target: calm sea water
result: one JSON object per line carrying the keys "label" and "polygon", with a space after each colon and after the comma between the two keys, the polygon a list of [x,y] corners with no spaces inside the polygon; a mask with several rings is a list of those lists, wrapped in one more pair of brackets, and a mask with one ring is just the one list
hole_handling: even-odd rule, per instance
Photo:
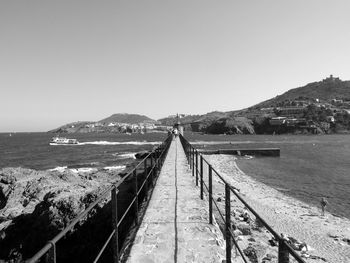
{"label": "calm sea water", "polygon": [[[318,207],[321,197],[326,197],[329,202],[327,210],[337,215],[344,216],[350,218],[350,135],[295,136],[291,135],[287,136],[259,136],[255,135],[239,136],[209,136],[205,135],[199,136],[193,136],[189,135],[188,138],[194,142],[207,141],[206,148],[245,148],[268,147],[277,147],[281,149],[281,157],[257,157],[250,159],[240,157],[237,161],[239,168],[248,175],[259,181],[271,186],[287,195],[288,195]],[[216,144],[207,144],[211,141]],[[204,146],[198,143],[199,148]],[[220,141],[226,144],[219,144]]]}
{"label": "calm sea water", "polygon": [[122,134],[109,134],[107,133],[62,135],[68,138],[76,138],[81,143],[78,145],[48,145],[53,135],[49,133],[14,133],[10,135],[9,133],[0,133],[0,168],[7,167],[21,167],[41,170],[59,167],[78,168],[86,168],[93,167],[98,168],[105,167],[118,166],[132,160],[135,153],[144,150],[150,150],[166,138],[166,134],[155,133],[145,134],[134,134],[130,135]]}

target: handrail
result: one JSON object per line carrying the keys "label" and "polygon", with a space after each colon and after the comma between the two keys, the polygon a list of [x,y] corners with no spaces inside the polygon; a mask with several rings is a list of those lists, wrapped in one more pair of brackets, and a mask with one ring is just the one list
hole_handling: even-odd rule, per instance
{"label": "handrail", "polygon": [[[100,194],[99,197],[74,219],[70,222],[68,226],[60,232],[32,257],[25,262],[32,263],[36,262],[46,254],[49,262],[56,262],[56,243],[62,239],[68,232],[72,230],[77,223],[81,220],[104,199],[112,192],[111,200],[112,202],[112,216],[116,222],[113,222],[114,228],[112,232],[107,239],[107,241],[103,246],[95,260],[96,263],[97,261],[112,238],[116,239],[116,248],[113,249],[114,258],[113,262],[117,262],[119,259],[118,232],[118,228],[120,224],[124,219],[126,215],[130,210],[131,206],[135,203],[142,189],[149,190],[146,187],[151,180],[152,185],[160,169],[164,161],[166,153],[169,148],[171,141],[171,136],[168,136],[166,140],[159,145],[155,150],[151,152],[138,163],[135,167],[116,183],[109,187]],[[118,188],[128,179],[133,177],[131,176],[135,176],[136,186],[135,196],[132,199],[128,208],[124,212],[118,221],[116,206],[117,204],[117,198]],[[137,184],[137,175],[136,170],[140,167],[142,163],[144,166],[146,177],[139,188]],[[151,160],[151,165],[147,167],[147,160]],[[136,202],[136,212],[138,211],[139,202]],[[136,213],[135,220],[137,225],[137,214]]]}
{"label": "handrail", "polygon": [[[198,174],[200,177],[200,195],[203,200],[203,184],[209,193],[209,223],[212,223],[213,214],[212,209],[212,202],[215,205],[225,225],[226,247],[226,262],[231,262],[231,239],[238,250],[244,262],[248,262],[234,238],[234,235],[231,229],[230,205],[230,193],[233,193],[241,202],[269,231],[279,243],[278,252],[278,263],[289,263],[289,254],[293,256],[298,263],[306,263],[297,252],[257,213],[242,197],[233,186],[226,181],[211,165],[198,150],[193,147],[181,134],[180,139],[186,154],[190,167],[192,170],[192,176],[196,176],[196,185],[198,185]],[[225,214],[221,212],[217,203],[213,198],[212,191],[212,172],[225,184]],[[207,184],[203,181],[203,163],[206,163],[209,169],[208,171],[209,189]],[[198,162],[198,157],[200,157],[200,162]]]}

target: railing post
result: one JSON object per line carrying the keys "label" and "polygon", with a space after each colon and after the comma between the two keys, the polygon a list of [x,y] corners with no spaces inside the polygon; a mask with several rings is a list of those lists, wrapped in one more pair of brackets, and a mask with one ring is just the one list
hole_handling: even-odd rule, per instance
{"label": "railing post", "polygon": [[288,247],[286,245],[284,240],[279,240],[278,257],[278,263],[289,263],[289,256]]}
{"label": "railing post", "polygon": [[209,223],[212,224],[213,224],[213,220],[212,203],[212,198],[213,200],[212,193],[212,167],[213,166],[209,165],[209,176],[208,174],[209,180]]}
{"label": "railing post", "polygon": [[135,199],[136,197],[135,202],[135,222],[137,226],[138,224],[138,184],[137,177],[136,168],[133,172],[133,176],[135,177]]}
{"label": "railing post", "polygon": [[117,263],[119,258],[119,240],[118,224],[117,197],[118,191],[115,186],[111,191],[112,201],[112,225],[115,232],[112,241],[113,259],[113,263]]}
{"label": "railing post", "polygon": [[198,153],[196,149],[195,154],[195,168],[196,182],[196,186],[198,186]]}
{"label": "railing post", "polygon": [[160,149],[157,149],[157,169],[161,170],[160,169]]}
{"label": "railing post", "polygon": [[227,183],[225,183],[225,215],[226,213],[225,222],[225,228],[226,248],[226,261],[227,263],[231,263],[231,236],[230,232],[231,226],[231,216],[230,209],[231,211],[230,198],[230,189]]}
{"label": "railing post", "polygon": [[192,155],[191,153],[192,157],[192,176],[194,176],[194,164],[195,160],[194,155],[194,148],[191,148]]}
{"label": "railing post", "polygon": [[190,150],[189,145],[186,141],[186,150],[188,162],[190,165]]}
{"label": "railing post", "polygon": [[149,183],[148,179],[147,175],[148,177],[147,166],[147,157],[144,161],[144,176],[145,180],[144,178],[145,184],[144,183],[145,191],[144,189],[145,195],[145,197],[144,197],[147,202],[148,196],[148,183]]}
{"label": "railing post", "polygon": [[150,158],[151,162],[150,171],[150,177],[152,185],[152,189],[154,186],[154,176],[153,172],[154,174],[153,165],[153,154],[151,154]]}
{"label": "railing post", "polygon": [[200,157],[200,197],[203,201],[203,158],[201,154]]}
{"label": "railing post", "polygon": [[50,242],[52,246],[51,247],[48,251],[46,255],[45,262],[48,263],[56,263],[56,247],[54,243]]}

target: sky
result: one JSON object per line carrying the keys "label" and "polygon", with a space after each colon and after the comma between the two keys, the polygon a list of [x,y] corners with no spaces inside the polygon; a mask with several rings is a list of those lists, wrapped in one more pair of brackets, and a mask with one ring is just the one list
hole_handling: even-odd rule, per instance
{"label": "sky", "polygon": [[288,90],[325,78],[331,74],[344,80],[350,80],[350,1],[346,0],[228,0],[130,0],[96,1],[82,0],[30,1],[2,0],[0,4],[0,132],[25,131],[46,131],[74,121],[97,121],[116,113],[138,113],[157,119],[178,113],[201,114],[217,110],[224,111],[236,110],[248,107],[281,94]]}

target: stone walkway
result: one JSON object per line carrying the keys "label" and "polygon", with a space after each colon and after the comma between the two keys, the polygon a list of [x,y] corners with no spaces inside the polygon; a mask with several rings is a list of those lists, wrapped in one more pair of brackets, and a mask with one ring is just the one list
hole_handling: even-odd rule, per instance
{"label": "stone walkway", "polygon": [[195,181],[189,168],[183,148],[177,137],[172,143],[162,169],[145,215],[138,231],[130,252],[127,262],[140,262],[144,263],[163,262],[221,262],[225,257],[225,253],[224,249],[225,245],[222,234],[217,226],[208,224],[208,205],[207,201],[201,200],[199,196],[199,189],[195,185]]}

